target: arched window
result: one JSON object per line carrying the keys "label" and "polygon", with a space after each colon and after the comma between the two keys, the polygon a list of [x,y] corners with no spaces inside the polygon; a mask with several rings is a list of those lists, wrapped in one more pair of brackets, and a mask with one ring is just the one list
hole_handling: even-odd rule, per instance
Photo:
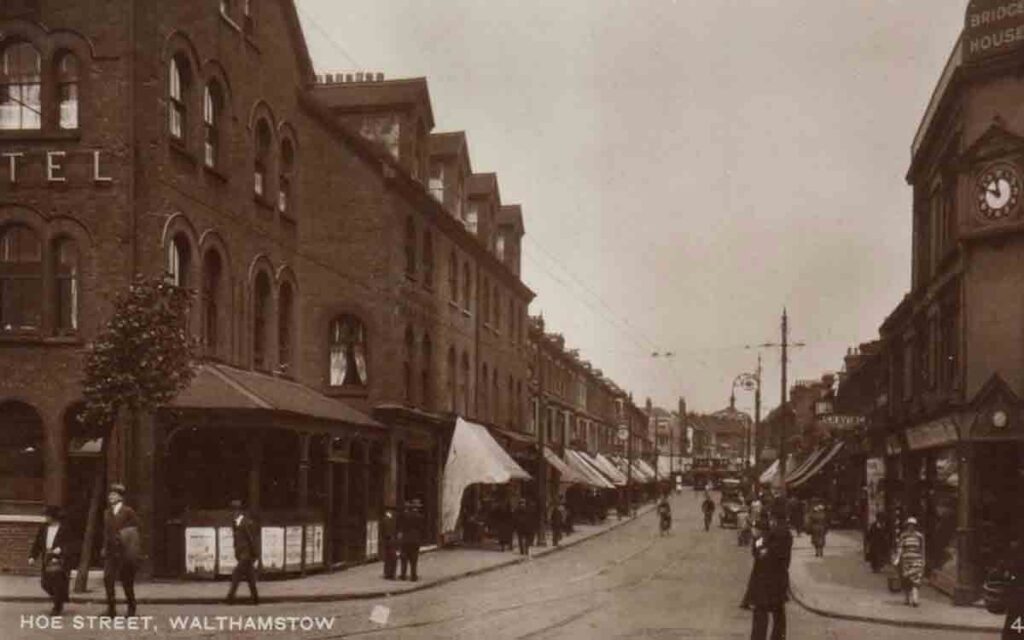
{"label": "arched window", "polygon": [[202,325],[203,329],[202,342],[206,356],[216,357],[219,351],[220,299],[223,287],[223,267],[221,257],[217,250],[208,250],[205,255],[203,261],[202,290]]}
{"label": "arched window", "polygon": [[448,411],[455,412],[457,404],[456,389],[456,380],[457,374],[455,348],[450,346],[447,357],[447,394],[446,402]]}
{"label": "arched window", "polygon": [[269,321],[271,310],[271,293],[270,278],[266,273],[261,271],[256,275],[253,292],[253,366],[257,369],[266,370],[269,366],[267,349]]}
{"label": "arched window", "polygon": [[416,269],[416,234],[416,226],[413,217],[409,216],[406,220],[405,231],[405,274],[410,277],[415,277]]}
{"label": "arched window", "polygon": [[365,326],[357,317],[350,315],[342,315],[331,322],[329,330],[330,375],[329,380],[331,386],[336,387],[346,386],[363,387],[367,384],[367,343]]}
{"label": "arched window", "polygon": [[34,408],[21,402],[11,401],[0,404],[0,415],[4,416],[0,429],[0,500],[6,500],[22,502],[41,502],[44,498],[44,432],[42,420]]}
{"label": "arched window", "polygon": [[433,237],[430,230],[425,230],[423,240],[423,268],[424,272],[423,277],[425,286],[433,287],[434,279],[434,256]]}
{"label": "arched window", "polygon": [[460,413],[468,416],[471,404],[470,400],[471,396],[470,381],[470,369],[468,353],[463,352],[461,360],[460,393],[461,409]]}
{"label": "arched window", "polygon": [[415,401],[413,363],[415,344],[415,340],[412,326],[406,328],[404,343],[404,400],[407,406],[415,406]]}
{"label": "arched window", "polygon": [[213,168],[221,166],[221,150],[223,111],[223,93],[217,81],[211,81],[204,87],[203,107],[204,153],[204,165]]}
{"label": "arched window", "polygon": [[172,241],[168,246],[168,264],[167,269],[169,282],[180,287],[188,287],[190,283],[189,278],[189,274],[191,253],[188,239],[183,234],[179,234],[174,237]]}
{"label": "arched window", "polygon": [[169,65],[169,86],[168,90],[169,108],[169,131],[173,139],[184,142],[186,138],[187,124],[187,99],[190,83],[190,70],[187,62],[183,56],[178,55],[171,58]]}
{"label": "arched window", "polygon": [[290,139],[286,138],[282,141],[281,150],[281,168],[279,181],[278,200],[278,208],[279,212],[294,219],[292,185],[294,169],[294,145]]}
{"label": "arched window", "polygon": [[489,375],[487,364],[485,362],[481,367],[480,377],[478,383],[478,394],[479,404],[477,414],[479,418],[486,420],[488,415],[489,408],[488,401]]}
{"label": "arched window", "polygon": [[454,250],[450,253],[449,263],[448,282],[449,286],[450,300],[457,304],[459,300],[459,294],[458,265],[458,261]]}
{"label": "arched window", "polygon": [[57,74],[57,94],[59,102],[59,128],[66,130],[79,129],[79,64],[78,59],[73,53],[65,52],[58,59],[56,68]]}
{"label": "arched window", "polygon": [[425,334],[421,346],[421,382],[420,386],[421,400],[422,407],[427,410],[433,409],[433,397],[431,379],[432,353],[432,342],[429,334]]}
{"label": "arched window", "polygon": [[279,291],[278,310],[278,365],[282,372],[289,372],[292,366],[293,353],[292,336],[293,330],[294,298],[291,283],[286,281],[281,284]]}
{"label": "arched window", "polygon": [[255,195],[260,198],[265,198],[268,190],[267,179],[270,159],[271,139],[271,134],[269,126],[265,120],[260,120],[256,125],[255,145],[254,178],[253,186]]}
{"label": "arched window", "polygon": [[53,248],[54,276],[56,281],[55,292],[55,319],[57,332],[63,334],[76,333],[78,326],[79,257],[77,245],[72,239],[64,237],[54,241]]}
{"label": "arched window", "polygon": [[0,231],[0,330],[7,332],[38,330],[41,326],[43,301],[43,278],[42,243],[34,230],[25,225],[14,225]]}
{"label": "arched window", "polygon": [[472,311],[471,300],[472,302],[472,280],[470,268],[468,262],[465,262],[463,268],[463,300],[467,311]]}
{"label": "arched window", "polygon": [[27,130],[40,129],[42,120],[41,89],[41,57],[39,52],[32,44],[25,42],[17,42],[3,49],[0,67],[0,130]]}

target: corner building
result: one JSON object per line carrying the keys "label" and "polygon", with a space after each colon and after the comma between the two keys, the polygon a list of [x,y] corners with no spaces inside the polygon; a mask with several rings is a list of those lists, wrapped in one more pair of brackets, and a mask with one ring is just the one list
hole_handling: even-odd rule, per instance
{"label": "corner building", "polygon": [[[240,497],[262,518],[265,547],[274,548],[267,571],[289,573],[360,561],[377,553],[376,522],[384,506],[419,497],[427,508],[427,539],[439,539],[440,471],[456,413],[514,433],[523,430],[526,360],[523,333],[532,292],[519,280],[518,260],[523,218],[496,211],[486,239],[459,215],[469,198],[451,181],[442,184],[455,200],[439,200],[433,190],[432,114],[425,79],[385,81],[377,74],[337,83],[314,73],[293,2],[286,0],[70,3],[53,0],[21,0],[0,4],[0,167],[0,365],[15,373],[0,382],[0,540],[0,568],[20,569],[44,505],[63,505],[81,527],[86,518],[88,488],[99,465],[109,480],[126,480],[141,517],[148,570],[161,575],[211,575],[231,571],[220,529],[230,499]],[[76,424],[84,349],[110,315],[112,299],[137,273],[170,277],[197,292],[190,322],[202,358],[194,382],[178,398],[131,430],[116,424],[104,461]],[[479,314],[486,294],[490,320]]]}

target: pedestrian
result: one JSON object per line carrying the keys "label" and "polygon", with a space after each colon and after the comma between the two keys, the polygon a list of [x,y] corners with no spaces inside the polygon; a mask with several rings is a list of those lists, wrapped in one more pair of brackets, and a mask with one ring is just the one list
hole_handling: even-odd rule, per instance
{"label": "pedestrian", "polygon": [[888,527],[884,512],[879,512],[867,531],[866,542],[868,560],[874,573],[878,573],[884,566],[889,556],[889,542]]}
{"label": "pedestrian", "polygon": [[41,587],[51,598],[53,604],[51,615],[61,615],[64,604],[69,601],[69,586],[70,570],[74,563],[74,550],[75,538],[69,527],[65,524],[62,510],[55,506],[47,506],[45,512],[46,522],[39,527],[30,552],[28,563],[33,566],[38,558],[41,563]]}
{"label": "pedestrian", "polygon": [[234,604],[236,592],[242,579],[248,583],[252,605],[259,605],[259,600],[257,586],[257,572],[256,567],[259,557],[259,546],[257,542],[257,529],[254,521],[245,511],[241,500],[231,500],[230,505],[233,511],[232,522],[232,528],[234,552],[236,563],[232,573],[230,585],[226,600],[229,605]]}
{"label": "pedestrian", "polygon": [[398,559],[398,521],[396,510],[390,506],[384,508],[380,526],[383,566],[383,579],[394,581]]}
{"label": "pedestrian", "polygon": [[123,485],[115,483],[110,486],[108,494],[108,507],[104,514],[104,532],[102,552],[104,563],[104,584],[107,604],[106,617],[116,617],[115,585],[119,579],[127,600],[127,615],[132,618],[137,613],[134,582],[140,551],[140,526],[138,518],[133,509],[124,503],[124,494],[126,490]]}
{"label": "pedestrian", "polygon": [[659,531],[660,535],[668,535],[671,527],[672,518],[670,505],[666,496],[663,496],[657,507],[657,509],[659,516]]}
{"label": "pedestrian", "polygon": [[558,546],[562,536],[564,525],[564,521],[565,509],[559,501],[552,510],[550,516],[550,524],[554,546]]}
{"label": "pedestrian", "polygon": [[399,528],[401,544],[400,580],[406,580],[409,571],[409,580],[414,582],[418,581],[418,558],[422,537],[423,517],[420,511],[421,502],[415,499],[407,502],[399,522]]}
{"label": "pedestrian", "polygon": [[714,501],[708,492],[705,492],[702,504],[702,510],[704,518],[704,523],[705,531],[709,531],[711,522],[716,508],[715,502]]}
{"label": "pedestrian", "polygon": [[805,509],[805,503],[796,496],[791,496],[789,504],[789,520],[794,530],[797,537],[802,536],[806,516]]}
{"label": "pedestrian", "polygon": [[501,551],[510,550],[514,549],[514,544],[513,539],[515,530],[512,511],[507,501],[502,501],[495,514],[496,528],[499,544]]}
{"label": "pedestrian", "polygon": [[766,640],[768,636],[768,622],[770,616],[772,621],[771,640],[786,640],[786,621],[785,604],[788,599],[789,569],[793,542],[784,511],[774,516],[767,532],[755,540],[753,549],[754,563],[748,583],[748,587],[742,605],[753,606],[754,612],[752,621],[751,640]]}
{"label": "pedestrian", "polygon": [[535,533],[536,521],[536,516],[525,499],[521,499],[514,515],[515,525],[515,530],[518,541],[520,555],[528,555],[530,546],[532,545]]}
{"label": "pedestrian", "polygon": [[759,496],[756,495],[750,505],[750,517],[752,522],[756,523],[760,521],[763,507],[763,504]]}
{"label": "pedestrian", "polygon": [[906,519],[904,530],[899,536],[894,564],[898,567],[905,596],[905,602],[908,606],[919,607],[919,589],[924,575],[925,540],[923,534],[917,530],[917,519],[912,516]]}
{"label": "pedestrian", "polygon": [[823,557],[823,550],[825,546],[828,525],[827,516],[824,505],[819,503],[814,506],[808,518],[808,527],[816,557]]}

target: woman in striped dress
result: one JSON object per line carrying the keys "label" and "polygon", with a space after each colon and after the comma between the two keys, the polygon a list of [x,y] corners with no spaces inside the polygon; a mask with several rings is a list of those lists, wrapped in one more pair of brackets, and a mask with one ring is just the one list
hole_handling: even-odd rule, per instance
{"label": "woman in striped dress", "polygon": [[901,575],[903,587],[906,597],[906,604],[917,607],[919,590],[924,574],[924,535],[916,529],[917,521],[915,517],[908,517],[905,529],[900,535],[897,544],[897,553],[895,561]]}

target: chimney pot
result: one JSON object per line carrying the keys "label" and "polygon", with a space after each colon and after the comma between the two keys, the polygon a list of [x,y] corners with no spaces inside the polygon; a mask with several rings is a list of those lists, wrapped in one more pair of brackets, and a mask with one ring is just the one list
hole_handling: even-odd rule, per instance
{"label": "chimney pot", "polygon": [[379,82],[383,82],[385,78],[384,73],[380,72],[379,71],[376,75],[376,80]]}
{"label": "chimney pot", "polygon": [[346,73],[345,76],[345,82],[353,82],[353,75],[350,73]]}

